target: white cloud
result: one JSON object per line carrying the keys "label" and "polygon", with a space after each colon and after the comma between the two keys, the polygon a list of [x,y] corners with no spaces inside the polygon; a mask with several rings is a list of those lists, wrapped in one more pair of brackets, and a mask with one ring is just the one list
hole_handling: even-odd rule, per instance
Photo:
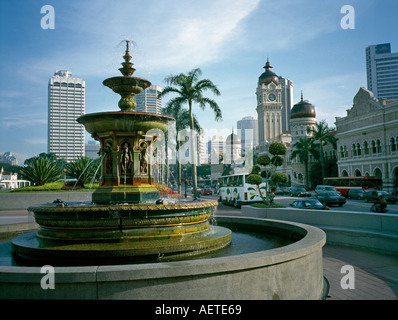
{"label": "white cloud", "polygon": [[3,129],[16,128],[25,128],[33,126],[47,125],[47,116],[38,115],[31,113],[30,114],[26,114],[22,116],[14,115],[16,116],[4,116],[0,118],[0,125]]}

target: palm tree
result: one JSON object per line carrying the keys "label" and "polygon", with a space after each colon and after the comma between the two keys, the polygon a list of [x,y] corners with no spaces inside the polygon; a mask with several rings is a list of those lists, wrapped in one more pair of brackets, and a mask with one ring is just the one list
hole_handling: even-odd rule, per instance
{"label": "palm tree", "polygon": [[84,183],[89,181],[93,178],[100,161],[97,159],[91,159],[85,156],[81,156],[72,162],[67,164],[66,169],[66,173],[77,180],[76,184],[81,185],[84,189]]}
{"label": "palm tree", "polygon": [[61,176],[62,172],[57,164],[55,159],[52,159],[45,154],[40,154],[39,156],[31,158],[25,161],[25,166],[22,170],[22,174],[23,178],[30,181],[35,185],[40,186],[49,183],[57,181]]}
{"label": "palm tree", "polygon": [[292,160],[296,157],[298,156],[300,162],[304,164],[305,168],[305,183],[308,188],[309,184],[308,162],[308,158],[311,153],[314,157],[319,157],[319,153],[316,149],[311,138],[305,137],[300,137],[298,141],[294,143],[293,147],[294,149],[290,156]]}
{"label": "palm tree", "polygon": [[171,75],[165,78],[167,85],[159,95],[159,97],[164,96],[170,93],[176,93],[178,96],[174,99],[174,103],[181,105],[187,103],[189,112],[190,119],[191,139],[190,137],[191,151],[191,156],[192,170],[194,195],[197,195],[197,181],[196,158],[196,152],[194,136],[194,116],[192,111],[193,103],[197,103],[203,111],[207,105],[214,111],[216,121],[222,121],[222,114],[221,110],[215,101],[209,98],[203,96],[204,91],[209,90],[214,94],[218,96],[220,93],[217,87],[208,79],[199,80],[199,78],[202,74],[201,68],[197,68],[190,71],[187,75],[182,73],[175,75]]}
{"label": "palm tree", "polygon": [[316,129],[312,130],[312,139],[319,144],[319,157],[321,165],[322,171],[322,178],[326,177],[325,176],[325,169],[324,156],[323,147],[328,144],[330,143],[336,150],[337,146],[337,140],[334,135],[335,130],[329,127],[325,120],[321,120],[323,121],[316,123]]}
{"label": "palm tree", "polygon": [[[178,192],[181,196],[181,183],[182,179],[181,168],[181,163],[180,146],[181,142],[179,138],[179,132],[189,127],[190,127],[190,117],[189,110],[183,109],[178,98],[174,98],[168,102],[166,106],[163,110],[163,113],[172,117],[175,119],[175,134],[176,148],[177,154],[176,152],[178,167]],[[196,132],[200,132],[201,128],[194,114],[194,124]],[[166,145],[167,143],[169,137],[166,137]],[[167,151],[167,144],[166,146],[166,153]],[[168,132],[165,133],[168,134]]]}

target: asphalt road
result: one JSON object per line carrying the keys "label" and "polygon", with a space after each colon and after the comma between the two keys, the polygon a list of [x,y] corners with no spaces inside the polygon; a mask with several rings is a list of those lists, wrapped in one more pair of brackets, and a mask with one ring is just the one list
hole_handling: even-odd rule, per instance
{"label": "asphalt road", "polygon": [[[34,219],[32,213],[29,213],[25,210],[13,210],[8,211],[0,211],[0,225],[3,225],[19,223],[33,223]],[[370,212],[371,203],[366,203],[366,200],[351,200],[347,199],[347,202],[341,207],[335,206],[331,206],[330,209],[340,211],[363,212]],[[219,204],[216,214],[229,215],[240,215],[241,210],[230,206]],[[274,202],[287,206],[297,199],[302,199],[304,198],[285,196],[276,196]],[[387,210],[387,214],[398,214],[398,201],[395,205],[388,203]],[[218,198],[215,195],[211,196],[202,196],[203,198],[216,199]]]}
{"label": "asphalt road", "polygon": [[[332,210],[340,211],[363,212],[369,212],[372,205],[371,201],[368,203],[364,200],[353,200],[347,199],[347,203],[340,207],[338,206],[330,206],[329,208]],[[282,204],[288,206],[293,202],[298,199],[304,199],[304,198],[285,196],[276,196],[274,202]],[[394,204],[388,203],[387,208],[387,213],[392,214],[398,214],[398,202]]]}

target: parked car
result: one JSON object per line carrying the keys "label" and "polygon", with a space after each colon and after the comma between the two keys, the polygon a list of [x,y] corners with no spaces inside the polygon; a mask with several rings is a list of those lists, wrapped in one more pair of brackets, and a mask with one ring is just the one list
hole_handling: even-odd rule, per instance
{"label": "parked car", "polygon": [[291,196],[305,197],[309,197],[312,195],[304,188],[295,188],[291,190]]}
{"label": "parked car", "polygon": [[286,195],[290,195],[291,194],[291,190],[295,188],[292,187],[287,187],[283,189],[284,194]]}
{"label": "parked car", "polygon": [[201,194],[204,195],[212,195],[213,193],[211,188],[209,187],[205,187],[201,190]]}
{"label": "parked car", "polygon": [[334,186],[324,185],[317,185],[315,189],[315,193],[318,194],[320,192],[327,192],[332,191],[337,192],[335,187]]}
{"label": "parked car", "polygon": [[360,200],[364,199],[365,195],[365,192],[361,189],[350,189],[348,192],[348,198],[351,199],[355,199]]}
{"label": "parked car", "polygon": [[373,202],[377,200],[378,196],[380,196],[380,195],[387,200],[387,202],[394,204],[396,203],[398,199],[397,197],[392,195],[385,191],[373,190],[369,190],[371,191],[366,192],[365,197],[366,202]]}
{"label": "parked car", "polygon": [[341,206],[346,203],[346,198],[339,193],[334,191],[330,192],[319,192],[316,196],[317,199],[323,204],[328,206],[332,205],[336,205]]}
{"label": "parked car", "polygon": [[301,209],[306,209],[325,210],[329,210],[329,208],[321,203],[319,200],[315,199],[308,199],[304,200],[297,200],[290,204],[291,207]]}

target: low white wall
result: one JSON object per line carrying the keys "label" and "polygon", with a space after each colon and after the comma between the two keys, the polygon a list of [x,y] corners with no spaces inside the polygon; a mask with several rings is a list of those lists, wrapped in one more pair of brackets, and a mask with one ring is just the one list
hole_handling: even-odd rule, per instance
{"label": "low white wall", "polygon": [[333,244],[355,246],[371,249],[391,254],[398,255],[398,215],[377,213],[367,213],[327,210],[306,210],[291,208],[257,208],[249,206],[242,206],[242,216],[260,218],[275,219],[303,223],[318,227],[325,231],[327,236],[327,243]]}

